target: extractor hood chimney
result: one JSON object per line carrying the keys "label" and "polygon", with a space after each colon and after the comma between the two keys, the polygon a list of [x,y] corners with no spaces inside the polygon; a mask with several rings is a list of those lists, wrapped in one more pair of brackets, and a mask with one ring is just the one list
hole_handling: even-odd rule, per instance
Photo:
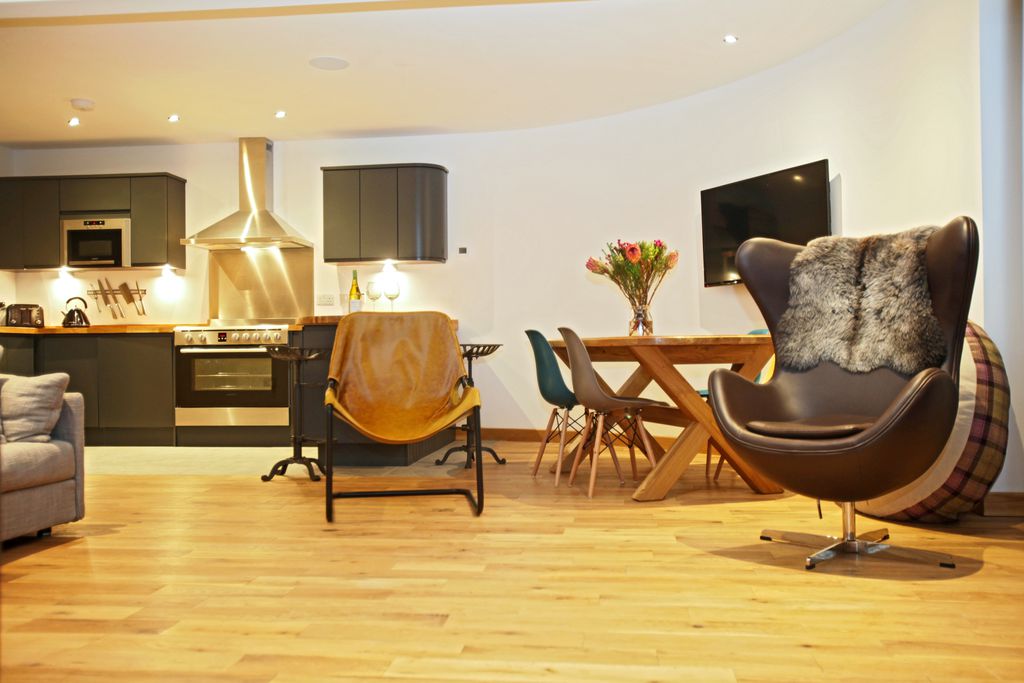
{"label": "extractor hood chimney", "polygon": [[239,210],[190,237],[181,240],[181,244],[209,249],[239,249],[246,246],[291,248],[312,246],[310,241],[297,234],[286,222],[271,211],[273,199],[273,142],[265,138],[240,138],[239,143]]}

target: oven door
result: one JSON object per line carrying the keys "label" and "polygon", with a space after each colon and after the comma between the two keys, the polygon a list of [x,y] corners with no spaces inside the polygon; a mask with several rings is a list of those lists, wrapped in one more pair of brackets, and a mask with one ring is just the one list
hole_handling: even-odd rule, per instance
{"label": "oven door", "polygon": [[175,366],[176,426],[288,426],[288,370],[286,361],[272,359],[266,347],[186,347],[176,348]]}

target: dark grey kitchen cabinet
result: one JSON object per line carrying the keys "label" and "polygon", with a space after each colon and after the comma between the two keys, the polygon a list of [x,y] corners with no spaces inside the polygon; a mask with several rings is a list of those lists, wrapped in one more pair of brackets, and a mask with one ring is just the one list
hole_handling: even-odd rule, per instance
{"label": "dark grey kitchen cabinet", "polygon": [[43,268],[57,267],[60,263],[59,191],[57,179],[32,179],[8,178],[0,180],[0,269]]}
{"label": "dark grey kitchen cabinet", "polygon": [[131,202],[131,266],[155,266],[167,264],[180,268],[185,268],[185,247],[179,241],[185,237],[185,181],[167,174],[147,176],[133,176],[130,180]]}
{"label": "dark grey kitchen cabinet", "polygon": [[382,261],[387,258],[406,261],[447,261],[447,170],[440,166],[428,164],[399,164],[393,165],[323,167],[324,199],[324,258],[326,262]]}
{"label": "dark grey kitchen cabinet", "polygon": [[83,393],[86,409],[87,443],[93,445],[172,445],[174,437],[173,358],[172,334],[128,334],[106,335],[78,334],[37,335],[35,373],[66,372],[70,377],[69,390]]}
{"label": "dark grey kitchen cabinet", "polygon": [[34,374],[35,358],[35,335],[2,334],[0,338],[0,346],[4,346],[4,351],[0,359],[0,373],[29,376]]}
{"label": "dark grey kitchen cabinet", "polygon": [[83,393],[85,408],[85,425],[86,429],[100,427],[99,393],[98,335],[42,335],[37,338],[35,373],[42,374],[65,372],[70,376],[68,391]]}
{"label": "dark grey kitchen cabinet", "polygon": [[64,178],[60,179],[60,211],[68,212],[130,211],[131,207],[131,185],[129,176],[103,176],[99,177],[86,177]]}
{"label": "dark grey kitchen cabinet", "polygon": [[22,259],[24,268],[54,268],[60,265],[59,182],[52,179],[25,179],[20,181],[22,208]]}
{"label": "dark grey kitchen cabinet", "polygon": [[100,335],[97,349],[99,374],[98,401],[100,409],[100,426],[106,428],[174,428],[173,373],[173,348],[171,335],[122,334],[118,335]]}
{"label": "dark grey kitchen cabinet", "polygon": [[324,209],[323,240],[325,260],[329,262],[343,260],[343,256],[360,254],[360,227],[359,218],[360,196],[360,171],[356,170],[324,171]]}
{"label": "dark grey kitchen cabinet", "polygon": [[360,255],[361,259],[380,260],[397,257],[397,168],[378,168],[360,170]]}
{"label": "dark grey kitchen cabinet", "polygon": [[22,268],[22,230],[21,226],[22,208],[20,193],[17,180],[11,179],[0,179],[0,268],[7,269]]}

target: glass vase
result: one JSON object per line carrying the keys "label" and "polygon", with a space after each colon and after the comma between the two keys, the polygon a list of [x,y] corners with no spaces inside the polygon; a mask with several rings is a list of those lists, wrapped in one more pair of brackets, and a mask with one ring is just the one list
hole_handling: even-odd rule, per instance
{"label": "glass vase", "polygon": [[633,306],[633,314],[629,324],[628,333],[630,336],[637,335],[654,335],[653,320],[651,316],[649,305]]}

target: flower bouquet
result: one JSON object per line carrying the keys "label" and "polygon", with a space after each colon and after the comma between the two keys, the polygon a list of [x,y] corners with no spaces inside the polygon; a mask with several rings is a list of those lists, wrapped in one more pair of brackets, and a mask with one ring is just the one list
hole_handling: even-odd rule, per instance
{"label": "flower bouquet", "polygon": [[600,259],[590,257],[586,263],[586,268],[593,273],[606,276],[623,292],[634,311],[629,324],[629,334],[653,334],[653,321],[650,314],[650,304],[657,290],[668,271],[676,266],[679,256],[678,251],[669,251],[665,243],[660,240],[627,243],[620,240],[613,244],[609,242]]}

